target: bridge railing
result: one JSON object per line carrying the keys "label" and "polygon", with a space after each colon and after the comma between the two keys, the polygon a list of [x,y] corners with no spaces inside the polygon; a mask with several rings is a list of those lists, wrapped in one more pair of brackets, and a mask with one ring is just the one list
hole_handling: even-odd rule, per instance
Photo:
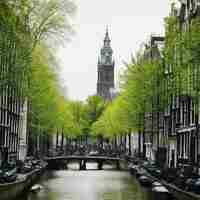
{"label": "bridge railing", "polygon": [[69,145],[64,148],[60,148],[58,147],[53,149],[49,149],[48,154],[47,156],[50,157],[60,156],[73,155],[87,155],[100,156],[117,157],[123,157],[127,155],[127,151],[121,148],[122,147],[114,148],[103,148],[95,146],[95,148],[89,148],[86,146],[77,146]]}

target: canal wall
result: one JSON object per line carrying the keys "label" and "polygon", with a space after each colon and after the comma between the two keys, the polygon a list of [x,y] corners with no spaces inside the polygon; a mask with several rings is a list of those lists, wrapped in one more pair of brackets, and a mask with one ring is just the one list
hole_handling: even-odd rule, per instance
{"label": "canal wall", "polygon": [[173,193],[177,200],[200,200],[200,195],[196,194],[192,192],[185,191],[179,188],[172,184],[165,182],[167,181],[162,180],[161,183],[165,186]]}
{"label": "canal wall", "polygon": [[[182,189],[181,189],[175,185],[168,182],[163,179],[160,179],[148,173],[144,173],[144,175],[150,178],[151,180],[160,182],[163,186],[164,186],[171,192],[172,192],[176,200],[200,200],[200,195],[193,192],[186,191]],[[146,169],[142,167],[144,166],[138,165],[142,169],[145,171],[146,171]],[[132,172],[131,174],[133,175]]]}

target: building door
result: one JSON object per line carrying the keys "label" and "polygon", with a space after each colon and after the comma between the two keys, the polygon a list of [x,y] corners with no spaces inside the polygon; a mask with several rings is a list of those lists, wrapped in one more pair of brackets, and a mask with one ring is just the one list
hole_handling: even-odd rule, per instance
{"label": "building door", "polygon": [[163,147],[159,147],[157,152],[156,155],[157,164],[161,167],[164,167],[166,163],[167,159],[167,148]]}
{"label": "building door", "polygon": [[174,168],[175,166],[175,152],[174,148],[171,152],[171,159],[170,164],[170,168]]}

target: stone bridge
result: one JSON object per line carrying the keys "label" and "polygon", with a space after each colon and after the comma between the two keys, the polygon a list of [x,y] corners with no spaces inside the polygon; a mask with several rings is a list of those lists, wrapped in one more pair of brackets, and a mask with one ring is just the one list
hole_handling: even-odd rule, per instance
{"label": "stone bridge", "polygon": [[116,165],[116,169],[120,169],[120,162],[122,162],[125,160],[118,157],[100,156],[86,156],[82,155],[78,156],[73,155],[69,155],[67,156],[62,156],[50,157],[46,157],[45,160],[52,169],[55,165],[55,167],[64,161],[66,165],[71,162],[78,162],[80,170],[86,170],[86,163],[89,162],[96,162],[98,165],[98,170],[102,170],[103,164],[106,163],[111,163]]}

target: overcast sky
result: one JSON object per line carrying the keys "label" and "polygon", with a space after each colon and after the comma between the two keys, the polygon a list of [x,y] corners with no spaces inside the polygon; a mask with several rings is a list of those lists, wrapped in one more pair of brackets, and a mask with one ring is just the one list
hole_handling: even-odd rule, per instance
{"label": "overcast sky", "polygon": [[58,57],[60,61],[61,69],[61,77],[63,85],[67,88],[67,93],[69,98],[81,100],[86,99],[88,95],[96,94],[97,72],[97,63],[100,50],[103,44],[103,40],[105,35],[106,27],[108,24],[112,47],[114,52],[115,66],[115,71],[116,83],[117,81],[118,75],[123,66],[122,62],[123,60],[128,61],[132,53],[134,54],[139,48],[141,43],[146,41],[151,33],[164,35],[164,25],[163,18],[169,14],[171,0],[76,0],[78,8],[77,15],[74,22],[76,33],[73,37],[71,42],[65,44],[65,47],[60,49],[58,53]]}

